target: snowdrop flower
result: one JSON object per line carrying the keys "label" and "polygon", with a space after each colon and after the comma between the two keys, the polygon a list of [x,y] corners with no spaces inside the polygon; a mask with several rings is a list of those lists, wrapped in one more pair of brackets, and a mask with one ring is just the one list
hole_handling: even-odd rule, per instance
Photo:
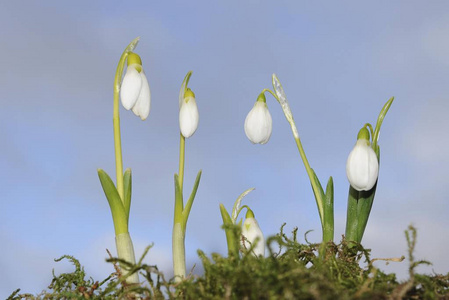
{"label": "snowdrop flower", "polygon": [[121,100],[123,107],[127,110],[133,109],[132,110],[134,114],[144,120],[148,117],[150,110],[151,97],[149,85],[143,69],[140,57],[136,54],[131,52],[128,56],[127,61],[128,66],[122,82],[120,93]]}
{"label": "snowdrop flower", "polygon": [[349,155],[346,166],[347,177],[352,187],[358,191],[367,191],[371,190],[377,181],[379,165],[376,153],[374,151],[370,145],[369,138],[369,131],[364,127],[359,131],[357,143]]}
{"label": "snowdrop flower", "polygon": [[242,234],[245,238],[242,243],[244,248],[249,249],[253,246],[255,246],[253,249],[253,253],[256,257],[265,255],[265,242],[263,234],[253,213],[250,209],[248,209],[245,220],[242,227]]}
{"label": "snowdrop flower", "polygon": [[185,138],[188,138],[194,134],[197,129],[199,121],[199,115],[194,93],[188,88],[185,92],[183,101],[181,101],[180,106],[179,118],[180,130],[182,134]]}
{"label": "snowdrop flower", "polygon": [[272,119],[266,103],[266,99],[263,93],[261,93],[258,98],[254,106],[248,114],[245,120],[244,128],[246,135],[251,142],[255,144],[263,144],[267,143],[270,138],[272,131]]}

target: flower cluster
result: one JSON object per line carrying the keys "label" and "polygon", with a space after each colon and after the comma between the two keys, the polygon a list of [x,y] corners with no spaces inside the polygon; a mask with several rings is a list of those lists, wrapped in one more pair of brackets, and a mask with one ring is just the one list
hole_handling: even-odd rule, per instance
{"label": "flower cluster", "polygon": [[[378,159],[369,141],[369,131],[365,127],[360,130],[356,145],[349,155],[346,166],[346,171],[348,179],[352,187],[358,191],[368,191],[372,189],[377,181],[379,165]],[[272,130],[272,119],[266,103],[266,99],[263,92],[259,96],[254,106],[250,111],[245,119],[244,128],[246,135],[251,142],[255,144],[264,144],[268,142],[271,136]]]}

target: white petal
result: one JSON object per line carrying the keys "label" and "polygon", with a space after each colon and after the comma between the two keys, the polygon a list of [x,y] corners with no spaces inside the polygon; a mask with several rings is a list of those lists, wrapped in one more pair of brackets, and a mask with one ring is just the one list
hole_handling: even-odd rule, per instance
{"label": "white petal", "polygon": [[134,106],[132,109],[135,115],[139,116],[142,120],[145,120],[148,116],[150,111],[151,103],[151,99],[150,88],[147,79],[142,69],[140,74],[141,76],[142,85],[141,88],[140,93]]}
{"label": "white petal", "polygon": [[188,138],[194,134],[198,126],[199,120],[199,115],[196,103],[195,98],[189,97],[183,101],[180,109],[179,118],[180,130],[182,134],[185,138]]}
{"label": "white petal", "polygon": [[123,79],[120,91],[121,100],[123,107],[127,110],[131,109],[135,104],[139,95],[142,85],[142,81],[140,73],[136,70],[135,65],[129,65],[127,69],[126,73]]}
{"label": "white petal", "polygon": [[377,180],[379,164],[378,163],[377,156],[372,148],[368,145],[366,140],[361,139],[357,141],[356,145],[349,155],[346,166],[346,171],[348,179],[352,187],[358,191],[367,191],[373,188]]}
{"label": "white petal", "polygon": [[254,143],[264,144],[268,142],[271,136],[272,130],[272,120],[271,115],[265,103],[258,100],[254,106],[248,114],[245,120],[245,124],[244,126],[245,132],[249,140]]}
{"label": "white petal", "polygon": [[244,248],[248,249],[256,243],[254,249],[253,247],[253,252],[255,256],[265,255],[265,242],[263,234],[260,228],[256,219],[254,218],[247,218],[244,222],[242,228],[242,235],[246,238],[249,243],[245,241],[243,242]]}

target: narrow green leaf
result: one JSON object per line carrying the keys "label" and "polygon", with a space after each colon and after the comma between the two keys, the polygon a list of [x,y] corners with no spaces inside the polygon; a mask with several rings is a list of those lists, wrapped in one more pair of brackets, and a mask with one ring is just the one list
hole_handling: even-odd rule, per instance
{"label": "narrow green leaf", "polygon": [[377,188],[377,181],[376,183],[372,189],[368,191],[364,191],[359,193],[360,197],[359,199],[358,210],[358,216],[359,220],[358,225],[358,242],[361,243],[366,227],[372,207],[376,190]]}
{"label": "narrow green leaf", "polygon": [[359,192],[350,186],[349,187],[348,197],[347,214],[345,234],[347,241],[358,241],[358,220],[359,222],[358,214]]}
{"label": "narrow green leaf", "polygon": [[324,221],[323,240],[324,242],[333,241],[334,237],[334,196],[333,179],[334,178],[330,177],[327,184],[325,197],[324,210]]}
{"label": "narrow green leaf", "polygon": [[101,169],[98,169],[98,175],[103,189],[109,204],[111,211],[113,219],[115,230],[116,235],[123,233],[128,233],[127,219],[124,207],[121,200],[116,188],[113,182],[107,173]]}
{"label": "narrow green leaf", "polygon": [[386,115],[392,104],[394,100],[394,97],[391,97],[385,104],[381,110],[381,111],[378,117],[375,129],[374,130],[374,134],[372,138],[373,144],[373,148],[375,151],[378,146],[378,142],[380,131],[381,126]]}
{"label": "narrow green leaf", "polygon": [[314,195],[316,200],[319,213],[320,217],[321,223],[324,229],[324,203],[325,195],[321,184],[313,168],[311,169],[313,176],[313,178],[316,184],[319,188],[319,193],[321,194],[317,195],[315,192],[315,190],[311,189],[314,191]]}
{"label": "narrow green leaf", "polygon": [[[358,242],[361,243],[367,224],[372,207],[377,187],[377,180],[376,183],[373,188],[369,191],[363,192],[360,193],[361,198],[359,198],[364,200],[359,203],[360,208],[358,209],[359,213],[358,235],[359,239]],[[381,147],[377,146],[377,150],[376,152],[379,164],[379,170],[380,168],[380,148]]]}
{"label": "narrow green leaf", "polygon": [[332,176],[330,176],[326,187],[326,194],[325,192],[326,204],[328,206],[333,206],[334,192],[333,184],[333,180]]}
{"label": "narrow green leaf", "polygon": [[255,189],[256,188],[249,188],[241,194],[240,195],[236,200],[233,207],[232,214],[232,219],[233,223],[235,223],[238,217],[238,215],[241,209],[240,207],[242,201],[245,196]]}
{"label": "narrow green leaf", "polygon": [[229,214],[225,208],[223,204],[220,203],[220,210],[224,225],[225,224],[233,224],[232,221],[232,220]]}
{"label": "narrow green leaf", "polygon": [[175,198],[174,217],[174,223],[178,223],[183,224],[182,220],[183,220],[182,216],[183,208],[183,195],[180,186],[179,179],[177,174],[174,175],[175,191]]}
{"label": "narrow green leaf", "polygon": [[123,201],[126,217],[127,215],[127,223],[129,223],[129,218],[131,201],[132,187],[132,178],[131,169],[127,168],[129,169],[126,169],[123,177],[124,179],[124,197]]}
{"label": "narrow green leaf", "polygon": [[228,251],[228,256],[232,257],[238,257],[239,255],[239,237],[237,237],[234,230],[232,230],[234,225],[231,218],[229,214],[226,210],[223,204],[220,203],[220,210],[223,221],[223,227],[225,231],[227,241]]}
{"label": "narrow green leaf", "polygon": [[191,194],[188,200],[184,209],[183,210],[183,225],[185,229],[186,227],[187,222],[190,212],[191,208],[193,204],[194,199],[196,195],[197,191],[200,181],[202,173],[202,170],[200,170],[197,175]]}

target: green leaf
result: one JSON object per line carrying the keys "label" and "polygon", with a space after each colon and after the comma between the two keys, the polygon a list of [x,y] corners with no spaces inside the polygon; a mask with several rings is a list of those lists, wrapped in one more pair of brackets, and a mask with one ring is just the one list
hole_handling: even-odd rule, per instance
{"label": "green leaf", "polygon": [[321,184],[313,168],[311,169],[313,176],[313,178],[316,184],[319,188],[319,195],[316,194],[314,189],[312,189],[314,192],[314,194],[318,208],[319,213],[322,226],[324,227],[324,203],[325,195]]}
{"label": "green leaf", "polygon": [[373,149],[377,152],[379,151],[375,150],[378,148],[378,142],[380,131],[381,126],[386,115],[392,104],[394,100],[394,97],[391,97],[385,104],[381,110],[381,111],[378,117],[375,129],[374,130],[374,134],[372,138],[373,143]]}
{"label": "green leaf", "polygon": [[233,257],[231,256],[238,258],[239,256],[239,237],[234,233],[237,231],[232,229],[236,226],[233,222],[229,214],[226,210],[223,204],[220,203],[220,210],[223,221],[223,227],[225,231],[227,241],[228,251],[228,256]]}
{"label": "green leaf", "polygon": [[236,221],[240,212],[241,208],[241,203],[244,197],[256,188],[249,188],[241,194],[240,195],[236,200],[233,207],[232,214],[232,219],[233,223],[236,223]]}
{"label": "green leaf", "polygon": [[109,204],[111,211],[113,219],[115,230],[116,235],[123,233],[128,233],[127,217],[125,213],[125,209],[115,186],[113,182],[107,173],[101,169],[98,169],[98,175],[103,189]]}
{"label": "green leaf", "polygon": [[186,227],[187,222],[190,212],[191,208],[193,204],[194,199],[196,195],[197,190],[199,185],[202,173],[202,170],[200,170],[197,175],[191,194],[188,200],[184,209],[183,210],[183,225],[185,229]]}
{"label": "green leaf", "polygon": [[174,218],[174,223],[178,223],[183,224],[182,211],[183,213],[183,196],[182,191],[180,186],[178,174],[174,174],[175,192],[175,199]]}
{"label": "green leaf", "polygon": [[334,178],[330,177],[327,184],[325,198],[324,196],[325,201],[324,206],[324,221],[323,236],[323,240],[324,242],[333,241],[334,237],[334,196],[333,179]]}
{"label": "green leaf", "polygon": [[319,191],[319,196],[314,192],[314,193],[318,208],[322,227],[323,238],[323,242],[333,241],[334,235],[334,218],[333,195],[333,180],[331,176],[329,179],[326,188],[326,193],[325,193],[319,180],[314,170],[311,169],[313,175],[313,179],[318,187]]}
{"label": "green leaf", "polygon": [[123,177],[124,181],[124,197],[123,201],[126,217],[127,215],[127,223],[129,223],[129,218],[131,201],[132,187],[132,178],[131,169],[127,168],[129,169],[126,169]]}
{"label": "green leaf", "polygon": [[233,224],[232,220],[229,214],[225,208],[223,204],[220,203],[220,210],[224,225],[225,224]]}

